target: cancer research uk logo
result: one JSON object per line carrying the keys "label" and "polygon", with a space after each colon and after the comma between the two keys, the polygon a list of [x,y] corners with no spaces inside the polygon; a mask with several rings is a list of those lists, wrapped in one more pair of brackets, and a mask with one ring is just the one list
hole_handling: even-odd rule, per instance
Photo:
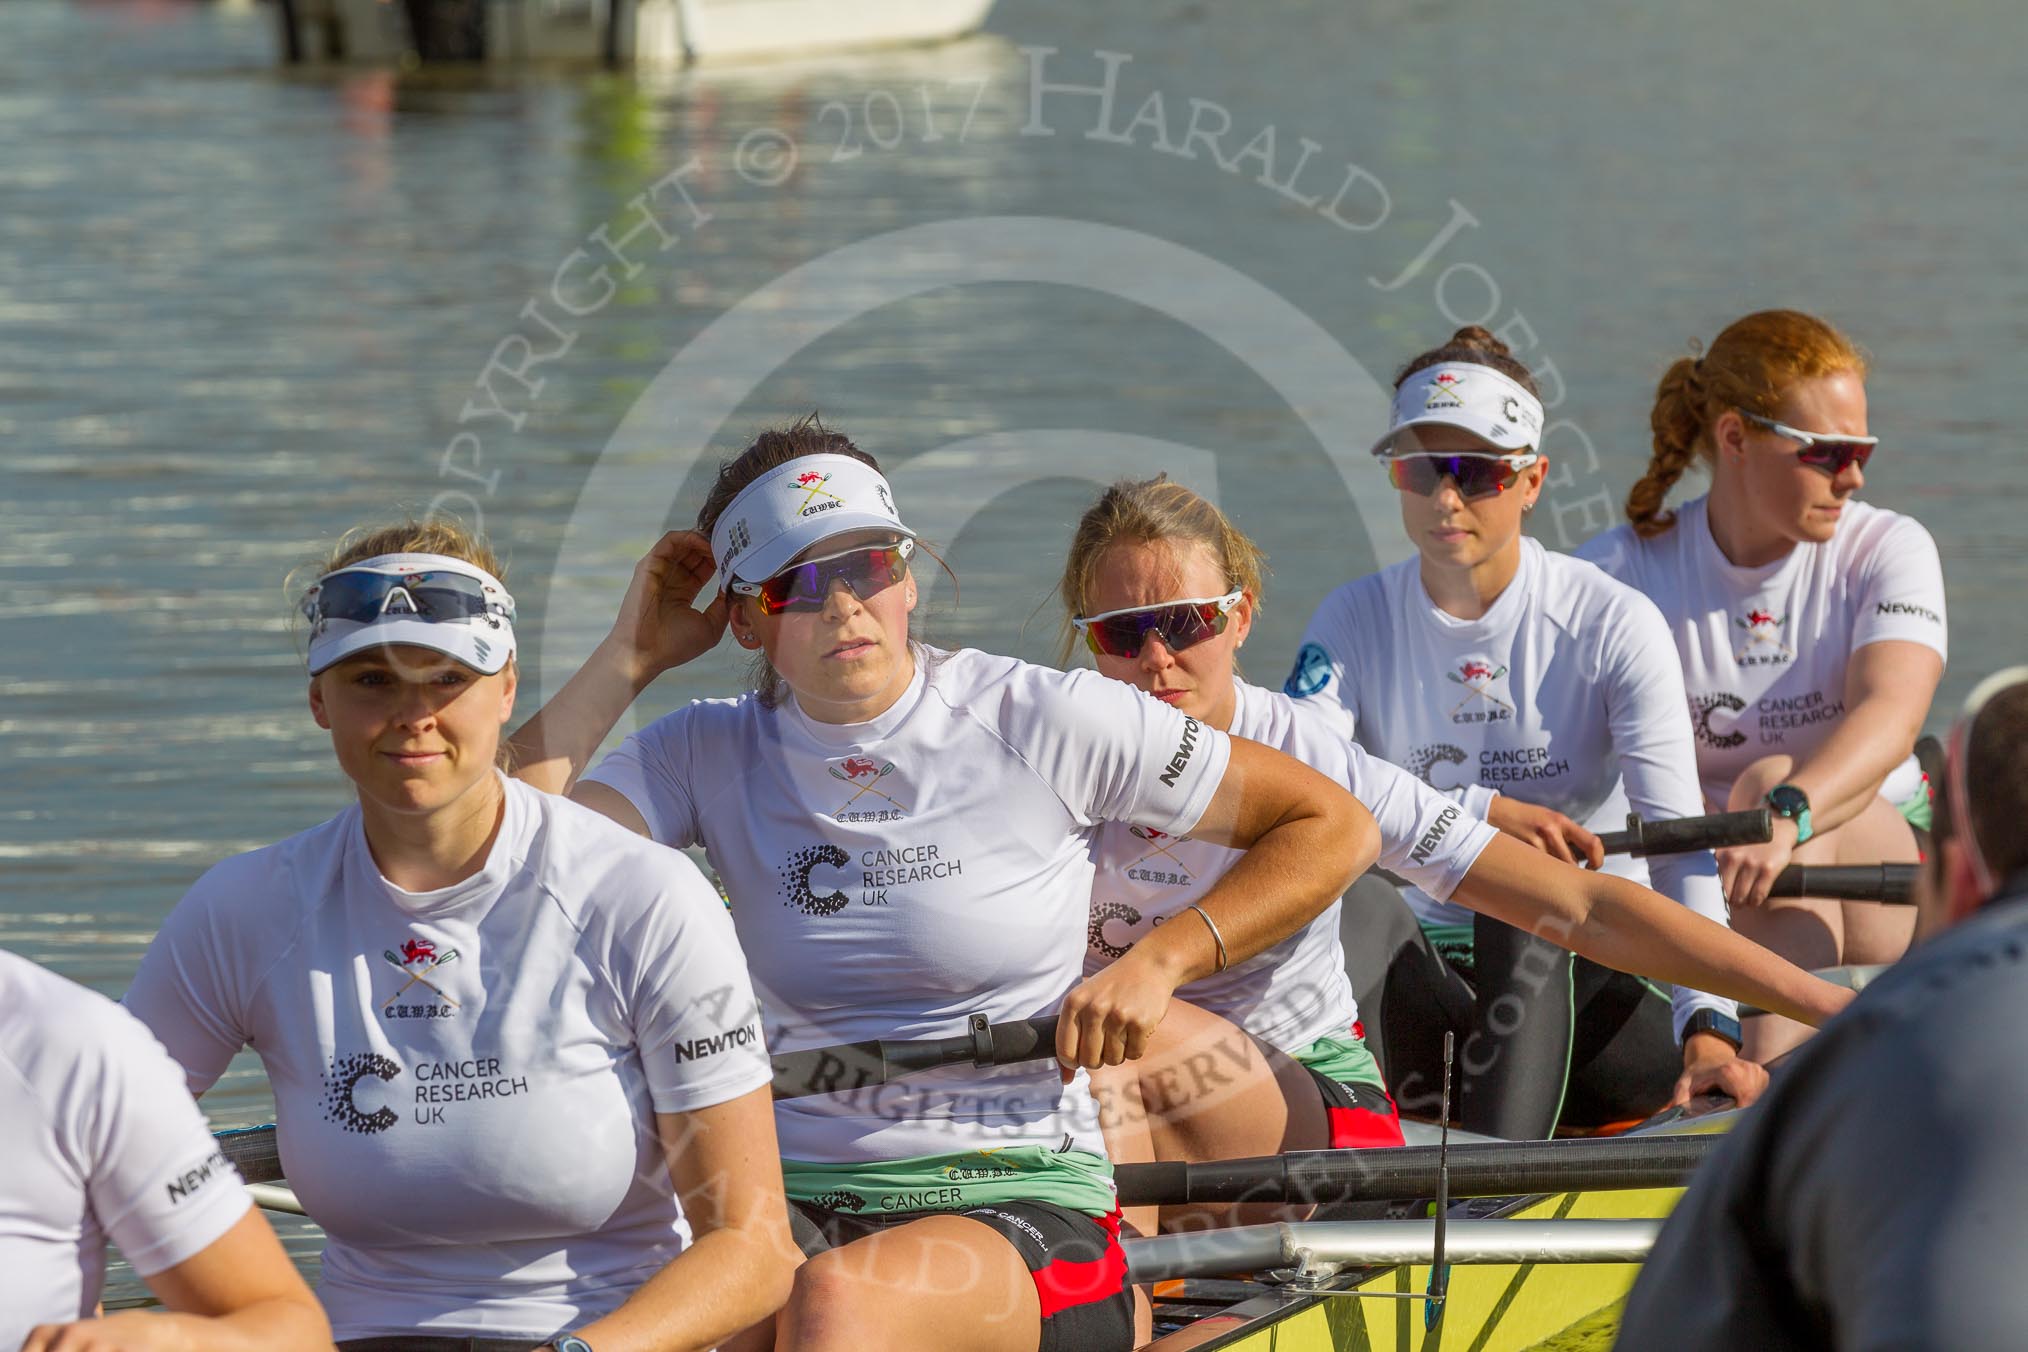
{"label": "cancer research uk logo", "polygon": [[399,1115],[385,1103],[370,1112],[361,1110],[356,1093],[363,1082],[371,1080],[391,1081],[402,1073],[402,1068],[390,1058],[380,1053],[364,1052],[334,1058],[331,1069],[324,1077],[324,1118],[349,1133],[371,1135],[386,1131],[396,1123]]}
{"label": "cancer research uk logo", "polygon": [[1785,664],[1794,661],[1795,652],[1781,637],[1789,618],[1785,615],[1780,617],[1757,606],[1749,609],[1745,617],[1735,617],[1735,625],[1748,635],[1745,646],[1735,652],[1735,662],[1742,666],[1760,666]]}

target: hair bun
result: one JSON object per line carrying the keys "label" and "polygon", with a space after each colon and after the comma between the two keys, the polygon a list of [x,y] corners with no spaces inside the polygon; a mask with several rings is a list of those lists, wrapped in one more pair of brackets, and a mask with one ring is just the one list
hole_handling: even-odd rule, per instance
{"label": "hair bun", "polygon": [[1446,346],[1475,349],[1496,357],[1512,357],[1511,350],[1507,344],[1491,332],[1479,325],[1467,325],[1455,331]]}

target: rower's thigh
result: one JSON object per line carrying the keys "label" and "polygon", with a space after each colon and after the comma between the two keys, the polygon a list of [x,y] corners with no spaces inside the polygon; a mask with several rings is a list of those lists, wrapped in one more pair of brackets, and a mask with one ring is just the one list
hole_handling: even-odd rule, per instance
{"label": "rower's thigh", "polygon": [[[1826,836],[1822,845],[1815,839],[1798,848],[1798,856],[1811,863],[1868,864],[1879,862],[1916,863],[1920,853],[1912,827],[1893,804],[1876,796],[1865,810]],[[1863,902],[1842,902],[1843,940],[1840,961],[1849,965],[1895,962],[1906,952],[1914,933],[1915,907]]]}
{"label": "rower's thigh", "polygon": [[1036,1352],[1040,1342],[1041,1312],[1037,1287],[1020,1254],[1000,1234],[979,1221],[953,1216],[928,1218],[883,1231],[811,1257],[798,1269],[789,1303],[780,1316],[777,1346],[784,1352],[855,1352],[868,1348],[963,1352]]}
{"label": "rower's thigh", "polygon": [[1145,1054],[1134,1066],[1156,1159],[1200,1161],[1269,1154],[1292,1148],[1316,1148],[1326,1143],[1329,1125],[1324,1105],[1305,1069],[1281,1053],[1265,1047],[1231,1022],[1185,1001],[1173,1001]]}
{"label": "rower's thigh", "polygon": [[1795,898],[1772,898],[1758,906],[1733,908],[1728,916],[1732,930],[1807,970],[1837,965],[1844,960],[1844,907],[1840,902]]}

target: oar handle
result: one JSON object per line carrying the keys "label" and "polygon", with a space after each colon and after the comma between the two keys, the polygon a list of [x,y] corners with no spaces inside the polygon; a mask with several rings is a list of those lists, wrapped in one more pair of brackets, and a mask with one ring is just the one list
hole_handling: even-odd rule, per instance
{"label": "oar handle", "polygon": [[1635,856],[1678,853],[1764,843],[1772,839],[1772,816],[1766,807],[1676,819],[1645,821],[1636,814],[1629,813],[1626,831],[1601,834],[1600,839],[1607,854],[1624,853]]}
{"label": "oar handle", "polygon": [[1902,863],[1883,863],[1870,865],[1815,866],[1790,865],[1775,877],[1769,891],[1770,897],[1799,897],[1898,904],[1912,904],[1917,865]]}
{"label": "oar handle", "polygon": [[773,1098],[781,1099],[852,1090],[883,1084],[903,1074],[954,1065],[1001,1066],[1053,1057],[1059,1019],[1055,1016],[993,1024],[982,1014],[972,1015],[966,1035],[914,1041],[877,1040],[778,1054],[774,1057]]}

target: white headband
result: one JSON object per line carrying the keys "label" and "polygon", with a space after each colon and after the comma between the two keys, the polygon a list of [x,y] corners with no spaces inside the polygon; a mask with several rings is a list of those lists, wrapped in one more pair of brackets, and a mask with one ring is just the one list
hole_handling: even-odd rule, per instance
{"label": "white headband", "polygon": [[833,454],[800,457],[765,473],[741,490],[721,513],[712,533],[711,547],[723,590],[733,578],[757,583],[780,571],[792,558],[825,539],[855,530],[880,529],[913,539],[916,533],[900,521],[887,480],[875,469],[855,457]]}
{"label": "white headband", "polygon": [[1542,401],[1513,379],[1491,367],[1469,362],[1447,362],[1428,367],[1409,376],[1394,393],[1389,431],[1374,444],[1373,454],[1385,456],[1395,451],[1396,436],[1406,429],[1434,425],[1454,426],[1478,436],[1504,452],[1538,450],[1544,421]]}
{"label": "white headband", "polygon": [[[312,623],[308,656],[309,673],[313,676],[362,650],[389,645],[416,645],[444,654],[487,676],[502,671],[515,652],[514,601],[497,577],[474,564],[446,555],[417,553],[376,556],[328,573],[303,597],[302,610]],[[424,589],[427,575],[448,573],[480,583],[478,602],[486,607],[483,613],[432,618],[413,593]],[[375,610],[371,618],[363,620],[326,615],[326,587],[333,579],[350,574],[371,574],[398,580],[383,595],[364,603]]]}

